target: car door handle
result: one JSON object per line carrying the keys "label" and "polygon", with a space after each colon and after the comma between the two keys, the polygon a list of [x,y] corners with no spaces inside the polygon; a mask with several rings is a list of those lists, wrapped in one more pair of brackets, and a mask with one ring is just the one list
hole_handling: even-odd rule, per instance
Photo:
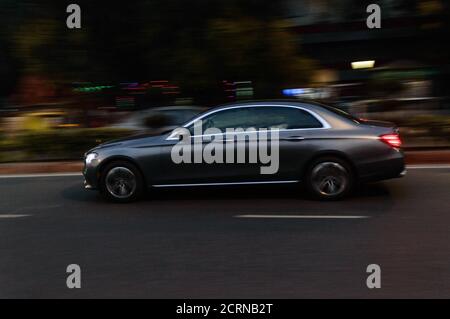
{"label": "car door handle", "polygon": [[281,139],[283,140],[290,141],[301,141],[305,139],[304,137],[300,136],[291,136],[287,137]]}

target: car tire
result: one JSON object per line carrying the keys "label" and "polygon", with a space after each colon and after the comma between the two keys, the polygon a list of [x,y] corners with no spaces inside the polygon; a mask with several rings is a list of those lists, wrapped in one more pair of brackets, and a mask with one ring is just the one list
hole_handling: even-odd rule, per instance
{"label": "car tire", "polygon": [[100,193],[108,200],[120,203],[126,203],[134,201],[140,198],[144,193],[144,179],[139,169],[132,163],[125,161],[115,161],[110,163],[102,170],[100,178]]}
{"label": "car tire", "polygon": [[328,201],[341,199],[350,193],[353,188],[355,180],[352,169],[348,162],[340,158],[331,156],[322,157],[315,160],[310,164],[305,175],[306,188],[311,196],[315,199]]}

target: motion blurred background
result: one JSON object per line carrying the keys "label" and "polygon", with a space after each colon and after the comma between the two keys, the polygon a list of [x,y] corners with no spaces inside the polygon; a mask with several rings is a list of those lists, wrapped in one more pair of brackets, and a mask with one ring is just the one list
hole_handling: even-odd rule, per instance
{"label": "motion blurred background", "polygon": [[[407,149],[450,149],[449,52],[450,3],[443,0],[394,0],[372,1],[332,0],[284,0],[274,1],[252,0],[142,0],[112,3],[82,0],[75,1],[81,8],[81,29],[68,29],[66,23],[68,1],[24,0],[0,0],[0,15],[2,26],[0,33],[0,162],[80,159],[86,150],[102,141],[141,131],[159,132],[174,127],[206,108],[222,103],[249,99],[286,98],[313,99],[329,103],[360,117],[393,121],[399,125]],[[376,2],[381,8],[381,29],[368,29],[366,6]]]}

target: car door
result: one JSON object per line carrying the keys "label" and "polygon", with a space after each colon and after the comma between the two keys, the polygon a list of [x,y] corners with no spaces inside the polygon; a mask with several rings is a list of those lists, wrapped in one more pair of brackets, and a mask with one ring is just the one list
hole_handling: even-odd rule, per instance
{"label": "car door", "polygon": [[295,106],[283,105],[266,108],[270,119],[268,126],[279,129],[279,137],[278,141],[279,155],[279,165],[277,173],[268,178],[276,179],[281,181],[301,179],[301,168],[304,164],[316,150],[318,141],[317,134],[317,129],[325,129],[329,127],[327,123],[317,115],[305,108]]}

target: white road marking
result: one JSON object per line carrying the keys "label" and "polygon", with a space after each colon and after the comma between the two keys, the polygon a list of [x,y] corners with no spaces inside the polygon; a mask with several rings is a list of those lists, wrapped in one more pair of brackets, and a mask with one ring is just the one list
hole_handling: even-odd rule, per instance
{"label": "white road marking", "polygon": [[260,215],[254,214],[256,215],[237,215],[233,217],[238,218],[250,218],[271,219],[363,219],[370,218],[370,216],[356,215]]}
{"label": "white road marking", "polygon": [[0,179],[17,178],[34,178],[53,177],[65,177],[78,176],[82,176],[82,173],[37,173],[35,174],[15,174],[7,175],[9,174],[0,175]]}
{"label": "white road marking", "polygon": [[6,219],[19,218],[33,216],[29,214],[0,214],[0,219]]}
{"label": "white road marking", "polygon": [[450,164],[422,164],[418,165],[407,165],[407,169],[446,169],[450,168]]}

